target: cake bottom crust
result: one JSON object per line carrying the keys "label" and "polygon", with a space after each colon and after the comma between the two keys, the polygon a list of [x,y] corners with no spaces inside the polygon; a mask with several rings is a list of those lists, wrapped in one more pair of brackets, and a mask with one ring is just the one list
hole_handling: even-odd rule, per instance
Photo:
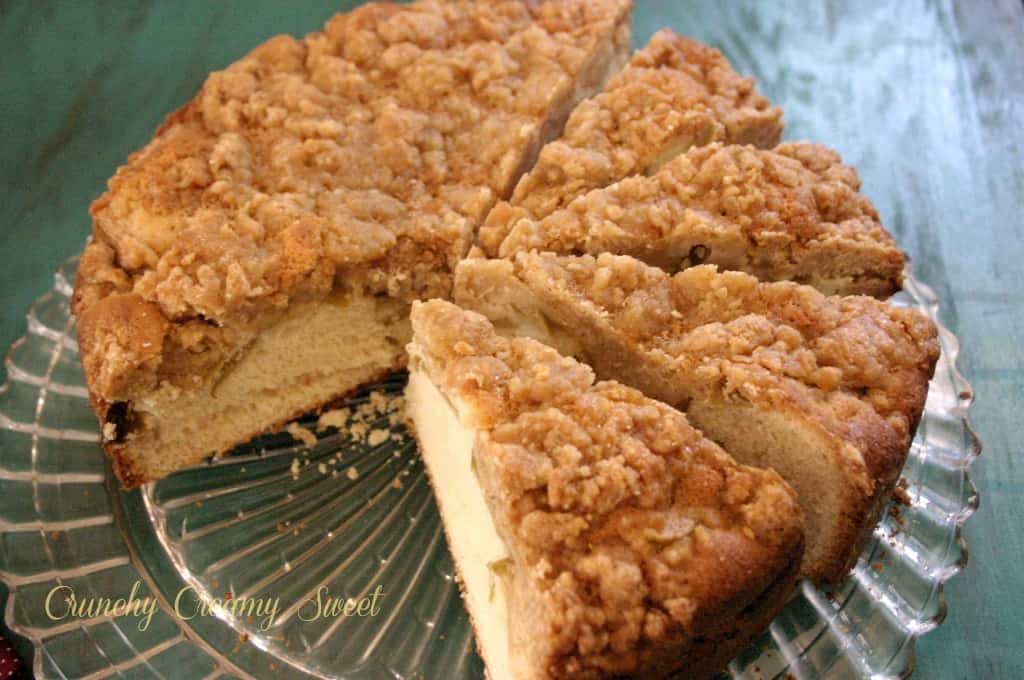
{"label": "cake bottom crust", "polygon": [[238,355],[192,390],[165,383],[157,389],[118,408],[125,415],[116,439],[103,443],[119,479],[126,488],[161,478],[174,471],[222,453],[263,433],[274,431],[298,416],[323,409],[356,389],[405,367],[405,345],[411,337],[407,304],[389,298],[361,297],[334,299],[294,311],[276,325],[264,331]]}

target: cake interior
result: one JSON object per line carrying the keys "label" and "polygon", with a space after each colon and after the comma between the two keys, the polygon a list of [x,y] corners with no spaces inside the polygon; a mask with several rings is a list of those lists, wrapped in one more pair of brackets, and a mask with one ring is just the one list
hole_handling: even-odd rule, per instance
{"label": "cake interior", "polygon": [[462,424],[454,407],[413,358],[411,362],[406,397],[406,407],[409,420],[414,423],[420,452],[429,473],[444,525],[449,545],[462,585],[465,603],[475,630],[478,647],[487,665],[490,680],[504,680],[514,677],[509,650],[509,631],[507,567],[511,565],[509,553],[497,530],[473,466],[474,432]]}
{"label": "cake interior", "polygon": [[[818,573],[823,565],[829,565],[828,571],[845,568],[843,555],[836,555],[834,537],[845,534],[843,527],[858,518],[845,518],[837,509],[850,507],[845,499],[849,480],[836,469],[835,456],[829,455],[835,444],[811,429],[795,422],[784,414],[765,411],[747,403],[715,403],[693,399],[685,412],[691,424],[730,453],[739,463],[760,468],[772,468],[782,476],[796,491],[805,519],[806,537],[804,566]],[[849,542],[856,537],[849,535]]]}
{"label": "cake interior", "polygon": [[654,175],[667,164],[676,158],[695,146],[703,146],[714,141],[716,129],[715,125],[709,124],[703,135],[696,136],[692,134],[687,134],[672,140],[652,158],[644,169],[643,174],[648,175]]}
{"label": "cake interior", "polygon": [[161,477],[185,465],[198,463],[213,452],[226,450],[251,438],[254,433],[270,431],[307,412],[315,410],[365,384],[403,367],[405,360],[405,345],[411,338],[407,304],[391,298],[334,294],[323,302],[294,308],[280,322],[256,335],[252,342],[193,389],[166,384],[131,403],[129,425],[126,438],[111,445],[116,452],[120,446],[131,447],[131,455],[114,457],[123,478],[143,482]]}

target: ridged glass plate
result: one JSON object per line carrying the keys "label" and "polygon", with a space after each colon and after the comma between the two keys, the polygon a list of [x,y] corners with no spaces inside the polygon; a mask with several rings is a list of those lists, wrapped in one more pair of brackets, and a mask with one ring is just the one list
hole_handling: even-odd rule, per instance
{"label": "ridged glass plate", "polygon": [[[34,673],[43,678],[191,677],[479,678],[483,675],[424,470],[397,413],[399,405],[380,397],[400,394],[404,381],[398,376],[354,397],[347,406],[365,422],[365,433],[325,429],[311,448],[286,433],[263,437],[222,458],[129,493],[120,491],[98,444],[98,432],[85,389],[68,305],[75,259],[57,272],[55,288],[30,308],[27,334],[12,346],[5,362],[9,380],[0,390],[0,574],[10,587],[6,624],[35,643]],[[887,514],[851,577],[834,592],[822,592],[805,583],[766,633],[729,666],[734,678],[899,678],[911,674],[915,638],[939,625],[946,612],[942,584],[964,566],[967,554],[960,527],[979,502],[967,470],[981,448],[966,419],[972,390],[955,368],[958,342],[945,328],[939,333],[943,351],[905,471],[906,497]],[[910,277],[896,304],[917,306],[935,318],[938,304],[932,291]],[[130,598],[131,612],[103,608],[95,598]]]}

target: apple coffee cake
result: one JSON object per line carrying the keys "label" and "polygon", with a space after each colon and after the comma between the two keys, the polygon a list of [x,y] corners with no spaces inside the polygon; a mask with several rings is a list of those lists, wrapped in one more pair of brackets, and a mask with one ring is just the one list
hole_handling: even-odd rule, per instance
{"label": "apple coffee cake", "polygon": [[776,470],[796,489],[807,521],[807,548],[801,573],[817,581],[839,582],[846,576],[892,494],[921,414],[938,352],[936,329],[926,315],[865,296],[827,296],[813,288],[790,282],[764,283],[742,272],[719,273],[711,264],[692,267],[673,276],[628,256],[561,256],[521,252],[509,260],[466,259],[457,268],[454,300],[461,306],[481,312],[504,334],[532,336],[590,364],[601,379],[615,379],[684,411],[692,423],[742,463]]}
{"label": "apple coffee cake", "polygon": [[879,301],[900,288],[904,258],[860,189],[857,173],[823,145],[780,142],[783,115],[714,49],[663,29],[628,61],[630,0],[422,0],[409,4],[369,3],[300,40],[277,36],[208,80],[116,174],[92,207],[93,233],[80,260],[72,304],[88,389],[114,470],[125,487],[152,481],[327,405],[410,362],[406,415],[420,443],[481,651],[492,678],[710,677],[767,626],[802,576],[833,583],[845,577],[892,491],[920,416],[938,351],[935,327],[924,315]]}
{"label": "apple coffee cake", "polygon": [[828,294],[863,294],[885,298],[901,288],[905,256],[881,224],[876,209],[861,192],[857,170],[842,163],[837,153],[817,143],[784,143],[769,151],[749,146],[715,144],[693,148],[669,162],[653,176],[631,176],[605,188],[593,190],[540,220],[518,219],[493,253],[504,258],[516,252],[534,250],[570,254],[609,252],[630,255],[669,272],[703,263],[746,272],[768,281],[790,280],[811,285]]}
{"label": "apple coffee cake", "polygon": [[666,29],[656,32],[646,47],[635,54],[622,72],[610,80],[602,93],[580,104],[567,120],[564,135],[542,148],[535,167],[520,180],[511,198],[494,207],[480,231],[479,243],[490,256],[495,256],[502,242],[520,220],[540,220],[590,190],[601,188],[627,177],[652,173],[666,162],[689,148],[717,141],[768,148],[777,145],[783,131],[782,112],[757,91],[753,79],[739,76],[719,51]]}
{"label": "apple coffee cake", "polygon": [[690,426],[680,412],[617,382],[595,382],[593,370],[529,338],[502,338],[484,317],[439,300],[413,305],[406,413],[429,472],[478,643],[490,680],[637,677],[709,678],[761,632],[789,598],[801,557],[803,521],[793,490],[774,472],[743,466]]}
{"label": "apple coffee cake", "polygon": [[492,205],[508,195],[545,141],[557,135],[572,108],[626,63],[631,5],[628,0],[423,1],[412,4],[373,3],[329,20],[324,29],[299,40],[277,36],[223,71],[212,74],[195,97],[168,118],[151,141],[120,168],[92,209],[93,235],[80,261],[73,305],[87,384],[117,476],[126,487],[158,478],[278,426],[404,365],[411,300],[451,294],[452,270]]}

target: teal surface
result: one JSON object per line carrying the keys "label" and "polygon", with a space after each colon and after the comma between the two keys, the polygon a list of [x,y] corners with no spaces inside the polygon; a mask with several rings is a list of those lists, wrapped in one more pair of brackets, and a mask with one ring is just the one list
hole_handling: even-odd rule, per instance
{"label": "teal surface", "polygon": [[[1024,473],[1017,460],[1024,391],[1024,224],[1018,207],[1024,197],[1024,8],[1018,0],[952,3],[909,1],[894,6],[855,2],[684,2],[639,0],[634,31],[637,44],[663,24],[720,46],[740,70],[757,75],[766,94],[787,109],[788,139],[812,139],[833,145],[857,167],[887,226],[913,258],[916,275],[939,292],[943,319],[962,341],[961,367],[978,393],[972,417],[986,450],[972,471],[982,497],[981,509],[966,525],[971,557],[966,570],[947,585],[950,613],[945,624],[919,641],[917,678],[1024,678],[1024,542],[1022,497]],[[163,116],[193,95],[208,71],[224,66],[270,35],[282,32],[300,34],[318,27],[331,13],[356,3],[329,1],[52,2],[0,0],[0,348],[24,332],[24,313],[31,301],[50,288],[53,269],[82,246],[89,230],[87,208],[118,164],[149,138]]]}

